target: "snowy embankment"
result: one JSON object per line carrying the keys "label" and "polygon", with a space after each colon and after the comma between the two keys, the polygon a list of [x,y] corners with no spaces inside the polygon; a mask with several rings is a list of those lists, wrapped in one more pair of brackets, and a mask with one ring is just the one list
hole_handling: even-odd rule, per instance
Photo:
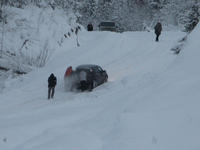
{"label": "snowy embankment", "polygon": [[[84,31],[79,34],[80,47],[76,47],[76,43],[69,40],[65,40],[62,45],[52,55],[45,67],[33,70],[32,72],[17,79],[10,80],[6,82],[4,91],[0,94],[0,149],[7,150],[62,150],[66,149],[75,150],[130,150],[134,149],[141,150],[186,150],[190,149],[195,150],[199,150],[200,126],[199,104],[200,94],[198,91],[200,85],[199,80],[200,73],[196,66],[199,62],[198,42],[199,36],[199,25],[196,30],[189,36],[185,47],[179,55],[175,55],[170,50],[184,34],[180,32],[163,32],[159,43],[154,41],[155,36],[153,32],[129,32],[123,33],[97,32],[88,32]],[[109,78],[109,82],[98,87],[91,92],[78,93],[66,92],[63,87],[63,76],[66,68],[70,65],[74,67],[80,64],[91,64],[89,63],[101,65],[108,72]],[[47,100],[47,78],[52,72],[59,78],[54,100]]]}
{"label": "snowy embankment", "polygon": [[54,51],[59,48],[62,43],[64,39],[64,35],[71,31],[70,30],[76,26],[75,20],[73,15],[66,17],[66,13],[62,11],[57,9],[53,10],[50,8],[46,8],[40,9],[42,8],[32,7],[23,9],[13,8],[9,7],[5,9],[6,21],[3,30],[3,57],[7,59],[10,57],[9,63],[3,63],[4,59],[0,59],[2,67],[5,67],[9,69],[14,69],[18,68],[22,70],[29,71],[27,68],[44,66],[45,63],[49,58]]}
{"label": "snowy embankment", "polygon": [[[11,7],[6,7],[3,12],[6,17],[6,24],[3,26],[1,21],[0,31],[1,29],[1,40],[0,44],[3,51],[0,51],[0,79],[4,80],[9,77],[11,78],[17,74],[22,74],[30,72],[33,69],[39,67],[43,67],[49,59],[55,50],[59,49],[62,45],[65,40],[71,41],[74,37],[75,33],[70,30],[75,29],[77,26],[74,15],[70,14],[70,13],[66,16],[67,13],[57,9],[53,10],[50,8],[46,8],[28,7],[24,9],[15,8]],[[4,82],[0,83],[0,93],[2,88],[4,87]],[[7,71],[5,76],[5,71]]]}

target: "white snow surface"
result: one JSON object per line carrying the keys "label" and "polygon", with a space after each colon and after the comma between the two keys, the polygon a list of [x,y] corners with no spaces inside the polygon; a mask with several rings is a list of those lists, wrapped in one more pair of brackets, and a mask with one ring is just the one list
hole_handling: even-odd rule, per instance
{"label": "white snow surface", "polygon": [[[161,36],[159,42],[155,42],[155,36],[153,32],[127,32],[123,33],[103,32],[91,32],[83,31],[79,33],[80,48],[76,46],[75,39],[71,40],[65,40],[62,46],[57,48],[52,55],[45,67],[39,69],[35,69],[28,74],[15,79],[10,79],[6,81],[5,87],[0,96],[0,150],[134,150],[200,150],[200,115],[199,111],[200,101],[200,72],[198,68],[200,52],[199,49],[200,25],[198,25],[194,31],[189,35],[186,45],[179,55],[174,55],[169,49],[175,45],[177,41],[186,34],[178,31],[164,31]],[[91,92],[75,93],[77,92],[65,92],[63,78],[66,68],[71,65],[74,68],[81,64],[97,64],[107,71],[109,77],[108,82],[96,88]],[[54,99],[47,100],[47,79],[51,72],[57,76],[58,82],[56,89]]]}
{"label": "white snow surface", "polygon": [[[1,33],[1,42],[3,40],[3,59],[0,59],[0,66],[14,70],[18,70],[24,72],[29,72],[32,68],[36,67],[40,67],[44,65],[47,60],[51,57],[52,53],[60,47],[66,39],[64,35],[66,35],[73,29],[78,25],[75,21],[74,15],[70,14],[66,15],[67,13],[61,10],[55,9],[54,11],[50,8],[46,8],[28,7],[24,9],[15,8],[11,7],[6,7],[4,13],[7,16],[6,21],[7,22],[4,26],[3,38]],[[0,29],[2,33],[2,24]],[[69,34],[73,35],[72,33]]]}

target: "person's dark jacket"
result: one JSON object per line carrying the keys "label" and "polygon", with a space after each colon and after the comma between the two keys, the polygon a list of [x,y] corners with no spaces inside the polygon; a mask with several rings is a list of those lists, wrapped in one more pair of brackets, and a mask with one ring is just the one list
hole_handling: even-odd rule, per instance
{"label": "person's dark jacket", "polygon": [[48,87],[55,87],[57,83],[57,79],[54,75],[53,73],[49,76],[48,81]]}
{"label": "person's dark jacket", "polygon": [[90,24],[88,24],[87,29],[89,31],[93,31],[93,26],[90,22]]}
{"label": "person's dark jacket", "polygon": [[154,28],[155,30],[155,34],[160,35],[162,30],[162,26],[160,22],[158,22]]}

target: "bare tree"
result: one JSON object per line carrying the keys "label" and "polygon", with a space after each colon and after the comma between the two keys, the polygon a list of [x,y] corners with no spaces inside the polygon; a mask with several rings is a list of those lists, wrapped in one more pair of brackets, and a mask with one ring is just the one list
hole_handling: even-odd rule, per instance
{"label": "bare tree", "polygon": [[4,26],[5,22],[5,14],[4,16],[5,7],[4,2],[5,4],[5,0],[1,0],[0,4],[1,2],[0,14],[0,18],[2,22],[2,29],[1,33],[2,32],[1,39],[0,43],[1,42],[0,57],[1,59],[3,54],[3,50],[4,46],[3,48],[4,44],[3,46],[4,42],[4,31],[5,33],[4,29],[5,30]]}
{"label": "bare tree", "polygon": [[78,48],[80,45],[78,38],[78,35],[79,29],[80,28],[76,27],[75,31],[77,44]]}

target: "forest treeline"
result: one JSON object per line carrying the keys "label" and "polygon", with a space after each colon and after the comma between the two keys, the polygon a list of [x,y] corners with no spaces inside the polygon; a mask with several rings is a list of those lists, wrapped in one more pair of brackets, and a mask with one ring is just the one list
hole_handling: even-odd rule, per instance
{"label": "forest treeline", "polygon": [[3,16],[3,10],[4,6],[10,6],[24,9],[23,8],[29,5],[34,5],[41,8],[46,7],[50,7],[53,9],[63,9],[67,12],[73,12],[77,18],[77,22],[81,24],[86,27],[88,23],[92,23],[94,25],[94,29],[97,29],[98,25],[101,21],[115,21],[120,31],[139,31],[144,30],[148,27],[149,29],[153,27],[157,21],[161,21],[163,25],[168,26],[177,26],[186,31],[191,31],[198,22],[200,15],[200,0],[83,0],[22,0],[1,0],[1,8],[0,15],[1,19],[7,16]]}

